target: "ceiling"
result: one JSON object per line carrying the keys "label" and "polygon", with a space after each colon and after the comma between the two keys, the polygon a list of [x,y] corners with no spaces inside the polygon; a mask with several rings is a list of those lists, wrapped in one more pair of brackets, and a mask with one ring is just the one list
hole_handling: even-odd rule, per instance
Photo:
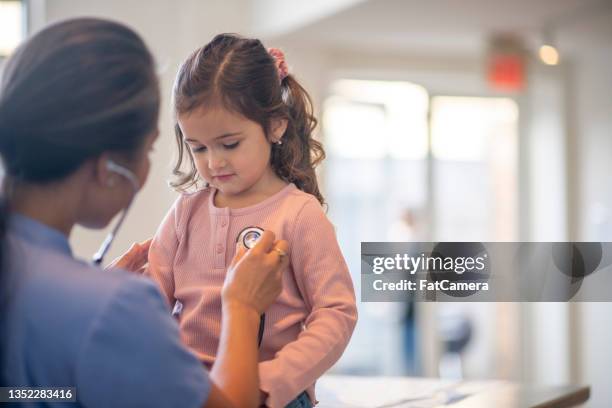
{"label": "ceiling", "polygon": [[407,0],[368,0],[283,35],[284,40],[333,49],[381,51],[426,54],[454,54],[461,55],[481,53],[493,33],[513,33],[520,36],[527,46],[540,44],[544,27],[551,27],[554,38],[574,39],[582,35],[594,36],[608,46],[612,39],[612,0]]}

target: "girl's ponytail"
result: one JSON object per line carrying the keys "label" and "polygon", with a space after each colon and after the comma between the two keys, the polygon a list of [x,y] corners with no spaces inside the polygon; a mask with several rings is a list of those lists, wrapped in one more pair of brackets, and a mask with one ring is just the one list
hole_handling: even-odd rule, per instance
{"label": "girl's ponytail", "polygon": [[321,204],[325,202],[318,185],[315,170],[316,166],[326,157],[322,144],[313,138],[313,132],[317,125],[317,120],[314,115],[311,99],[307,92],[292,75],[288,75],[282,80],[281,87],[283,100],[287,108],[288,124],[286,132],[282,139],[282,144],[274,146],[272,153],[272,165],[280,177],[295,184],[301,190],[315,196]]}

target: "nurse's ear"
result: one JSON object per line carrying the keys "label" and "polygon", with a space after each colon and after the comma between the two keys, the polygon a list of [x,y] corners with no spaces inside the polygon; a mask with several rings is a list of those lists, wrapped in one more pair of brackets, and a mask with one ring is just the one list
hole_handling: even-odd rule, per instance
{"label": "nurse's ear", "polygon": [[78,214],[78,223],[90,228],[102,228],[108,225],[111,219],[122,209],[126,208],[129,204],[134,194],[134,190],[129,182],[122,180],[123,176],[109,169],[107,163],[112,160],[111,155],[105,152],[97,156],[89,158],[83,165],[82,170],[82,180],[78,187],[80,196]]}
{"label": "nurse's ear", "polygon": [[109,168],[109,163],[113,161],[107,153],[103,153],[94,159],[94,176],[97,184],[104,188],[112,188],[116,186],[117,180],[118,175]]}

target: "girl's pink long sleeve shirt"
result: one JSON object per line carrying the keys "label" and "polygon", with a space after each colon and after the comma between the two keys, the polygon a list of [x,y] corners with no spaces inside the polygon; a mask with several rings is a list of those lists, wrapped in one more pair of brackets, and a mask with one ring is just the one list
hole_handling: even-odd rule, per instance
{"label": "girl's pink long sleeve shirt", "polygon": [[339,359],[349,341],[357,320],[357,312],[352,280],[336,239],[335,231],[316,198],[289,184],[278,193],[255,205],[241,209],[219,208],[214,205],[215,189],[209,188],[194,193],[181,195],[162,222],[152,243],[149,255],[149,267],[145,273],[158,282],[170,305],[179,300],[183,306],[179,323],[183,340],[209,368],[214,361],[219,340],[221,321],[221,291],[227,268],[235,253],[237,237],[244,228],[254,226],[273,231],[278,239],[288,240],[290,265],[283,273],[283,290],[277,301],[267,310],[264,335],[260,353],[260,388],[268,394],[267,405],[273,408],[283,407],[306,389],[312,401],[316,401],[314,393],[314,382]]}

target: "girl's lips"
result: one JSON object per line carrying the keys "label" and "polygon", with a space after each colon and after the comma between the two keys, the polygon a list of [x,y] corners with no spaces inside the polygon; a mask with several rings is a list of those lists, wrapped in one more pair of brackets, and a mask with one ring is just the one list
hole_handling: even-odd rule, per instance
{"label": "girl's lips", "polygon": [[225,175],[215,176],[213,177],[214,179],[222,182],[225,182],[231,179],[232,176],[233,178],[233,174],[227,174],[229,175]]}

